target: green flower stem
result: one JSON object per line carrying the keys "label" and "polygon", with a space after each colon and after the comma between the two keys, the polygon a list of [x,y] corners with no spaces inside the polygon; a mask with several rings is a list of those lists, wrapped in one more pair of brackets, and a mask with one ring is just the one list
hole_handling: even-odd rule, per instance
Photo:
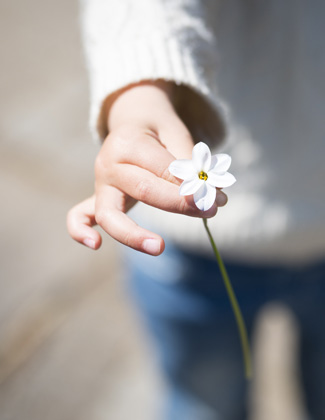
{"label": "green flower stem", "polygon": [[245,375],[248,380],[252,377],[252,368],[250,350],[246,327],[243,318],[237,299],[232,286],[224,264],[215,243],[210,231],[208,227],[207,220],[203,218],[203,222],[217,260],[222,277],[230,300],[237,324],[239,332],[243,354],[244,363],[245,369]]}

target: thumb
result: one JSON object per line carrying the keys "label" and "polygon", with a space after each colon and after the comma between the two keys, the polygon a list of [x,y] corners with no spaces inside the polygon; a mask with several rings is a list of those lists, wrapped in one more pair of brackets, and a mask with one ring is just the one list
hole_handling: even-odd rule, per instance
{"label": "thumb", "polygon": [[67,228],[70,235],[73,239],[80,243],[81,243],[90,248],[96,250],[101,246],[102,239],[101,236],[93,227],[97,224],[95,218],[95,196],[92,196],[75,206],[68,212],[67,217]]}

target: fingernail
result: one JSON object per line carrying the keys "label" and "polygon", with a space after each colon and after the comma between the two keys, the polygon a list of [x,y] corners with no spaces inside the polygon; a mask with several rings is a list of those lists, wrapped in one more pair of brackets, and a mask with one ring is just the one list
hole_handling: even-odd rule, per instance
{"label": "fingernail", "polygon": [[95,247],[95,241],[93,239],[87,238],[83,240],[84,245],[85,245],[90,248],[94,249]]}
{"label": "fingernail", "polygon": [[217,206],[223,206],[227,203],[228,199],[227,195],[223,194],[225,193],[219,192],[216,197],[216,202]]}
{"label": "fingernail", "polygon": [[142,247],[144,251],[150,254],[155,255],[159,254],[160,252],[160,241],[159,241],[155,239],[145,239],[142,244]]}

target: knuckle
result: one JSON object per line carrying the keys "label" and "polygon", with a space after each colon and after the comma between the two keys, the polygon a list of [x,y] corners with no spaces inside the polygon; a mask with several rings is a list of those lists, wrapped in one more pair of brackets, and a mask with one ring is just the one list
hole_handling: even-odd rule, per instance
{"label": "knuckle", "polygon": [[105,222],[106,218],[106,212],[102,209],[97,209],[95,213],[95,219],[97,224],[102,227]]}
{"label": "knuckle", "polygon": [[76,205],[67,212],[66,218],[66,222],[68,229],[69,233],[73,232],[77,229],[78,225],[78,205]]}
{"label": "knuckle", "polygon": [[164,168],[160,176],[163,179],[169,182],[175,182],[175,177],[169,172],[169,168],[167,167],[168,168]]}
{"label": "knuckle", "polygon": [[101,177],[104,172],[106,172],[107,168],[107,163],[102,154],[103,153],[99,153],[96,158],[95,160],[95,164],[94,165],[96,178]]}
{"label": "knuckle", "polygon": [[127,161],[133,148],[136,143],[136,138],[132,131],[127,128],[123,127],[118,129],[113,133],[109,137],[107,143],[107,147],[109,155],[114,156],[114,160],[117,162],[122,162]]}
{"label": "knuckle", "polygon": [[143,239],[141,235],[140,235],[135,231],[127,231],[124,235],[122,241],[123,244],[127,246],[136,250],[140,250]]}
{"label": "knuckle", "polygon": [[100,154],[96,157],[94,169],[95,167],[95,177],[96,181],[103,182],[110,184],[114,178],[114,176],[116,173],[118,169],[118,165],[113,162],[108,161],[103,155]]}
{"label": "knuckle", "polygon": [[128,157],[130,152],[127,141],[124,137],[120,135],[115,134],[110,136],[106,140],[97,156],[95,160],[95,173],[96,179],[103,179],[103,178],[107,180],[114,179],[115,173],[120,163],[128,162]]}
{"label": "knuckle", "polygon": [[126,232],[123,238],[123,244],[129,247],[133,247],[132,239],[131,234],[129,231],[127,232]]}
{"label": "knuckle", "polygon": [[146,179],[140,180],[136,187],[136,195],[138,200],[146,203],[148,202],[152,192],[153,186],[151,181]]}
{"label": "knuckle", "polygon": [[180,214],[192,214],[193,212],[193,208],[190,207],[186,199],[187,198],[181,197],[178,208]]}
{"label": "knuckle", "polygon": [[123,149],[124,137],[123,135],[119,135],[118,133],[113,133],[115,134],[111,134],[107,140],[107,147],[110,154],[113,154],[119,157],[121,149]]}

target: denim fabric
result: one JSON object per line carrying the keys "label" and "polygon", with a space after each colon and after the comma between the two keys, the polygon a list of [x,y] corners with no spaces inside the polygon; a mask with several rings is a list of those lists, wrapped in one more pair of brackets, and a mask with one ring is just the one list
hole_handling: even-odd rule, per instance
{"label": "denim fabric", "polygon": [[[129,268],[130,288],[136,300],[157,350],[168,391],[164,420],[242,420],[246,418],[247,383],[244,379],[242,356],[237,327],[216,262],[190,253],[167,243],[165,252],[160,257],[151,257],[131,250],[127,252],[126,264]],[[323,324],[325,319],[325,262],[302,268],[267,266],[253,266],[225,262],[243,313],[250,338],[256,315],[263,305],[272,301],[281,302],[289,306],[295,314],[301,329],[301,370],[307,405],[313,420],[325,420],[325,337]]]}

